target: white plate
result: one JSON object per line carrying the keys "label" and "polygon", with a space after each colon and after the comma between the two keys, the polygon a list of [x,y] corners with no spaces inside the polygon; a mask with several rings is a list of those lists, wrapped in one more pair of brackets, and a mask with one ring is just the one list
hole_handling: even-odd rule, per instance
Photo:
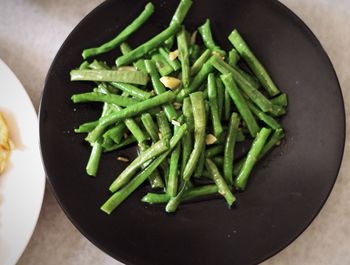
{"label": "white plate", "polygon": [[30,99],[22,85],[7,65],[0,60],[0,112],[3,113],[9,127],[11,139],[15,148],[12,152],[8,166],[4,173],[0,177],[0,265],[14,265],[22,254],[34,230],[41,208],[45,187],[45,174],[43,169],[39,147],[39,137],[37,116]]}

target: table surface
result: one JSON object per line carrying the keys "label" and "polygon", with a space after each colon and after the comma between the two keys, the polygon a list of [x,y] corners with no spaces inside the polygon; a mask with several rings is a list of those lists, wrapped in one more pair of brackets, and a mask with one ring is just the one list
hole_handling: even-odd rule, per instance
{"label": "table surface", "polygon": [[[68,0],[1,0],[0,17],[0,58],[9,65],[24,85],[36,109],[38,108],[46,73],[57,51],[69,33],[84,16],[102,1],[98,0],[72,1]],[[349,130],[347,130],[347,141],[343,162],[338,179],[328,201],[318,216],[305,232],[287,248],[264,263],[264,265],[282,264],[287,265],[297,264],[320,265],[338,265],[350,264],[350,182],[348,175],[350,168]],[[38,223],[30,243],[18,263],[20,265],[52,265],[61,264],[63,260],[65,265],[81,264],[90,265],[102,265],[121,264],[105,254],[82,236],[67,218],[59,206],[49,187],[47,186],[42,210]],[[305,21],[319,39],[331,58],[339,78],[342,87],[346,108],[347,117],[349,117],[350,91],[350,54],[348,50],[350,46],[350,0],[281,0],[286,5]]]}

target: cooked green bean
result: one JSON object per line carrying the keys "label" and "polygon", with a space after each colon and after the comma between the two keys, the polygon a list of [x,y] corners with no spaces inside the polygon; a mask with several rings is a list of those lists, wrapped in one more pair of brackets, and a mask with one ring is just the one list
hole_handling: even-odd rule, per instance
{"label": "cooked green bean", "polygon": [[281,128],[281,126],[274,118],[263,112],[251,102],[248,99],[247,103],[252,112],[262,121],[267,125],[273,129],[275,130]]}
{"label": "cooked green bean", "polygon": [[179,62],[177,58],[176,58],[172,60],[169,57],[169,50],[166,49],[162,47],[158,49],[158,50],[161,55],[173,69],[175,71],[179,70],[181,68],[181,64]]}
{"label": "cooked green bean", "polygon": [[94,142],[105,130],[108,126],[118,121],[133,117],[143,112],[158,106],[171,102],[175,99],[175,95],[171,90],[151,98],[142,102],[137,103],[122,110],[111,114],[104,117],[99,120],[99,123],[94,130],[89,133],[87,139],[90,142]]}
{"label": "cooked green bean", "polygon": [[224,164],[224,157],[222,156],[215,156],[217,157],[212,157],[211,160],[215,163],[218,168],[223,168]]}
{"label": "cooked green bean", "polygon": [[203,171],[205,167],[205,146],[204,146],[199,158],[196,169],[195,169],[194,173],[194,177],[196,177],[197,178],[202,177]]}
{"label": "cooked green bean", "polygon": [[[183,201],[188,201],[200,197],[212,195],[218,193],[218,189],[216,185],[204,185],[206,186],[202,186],[190,188],[184,193],[183,197]],[[148,193],[140,200],[143,202],[151,204],[155,204],[166,203],[170,200],[171,196],[168,195],[170,194],[165,193],[161,194],[153,193]]]}
{"label": "cooked green bean", "polygon": [[92,149],[91,154],[86,167],[86,171],[88,175],[92,176],[96,176],[100,161],[101,154],[103,149],[101,143],[98,141],[97,141],[92,144]]}
{"label": "cooked green bean", "polygon": [[234,46],[241,56],[245,61],[263,86],[269,94],[270,96],[274,96],[280,93],[280,92],[268,73],[265,68],[253,53],[247,44],[236,29],[228,37],[230,41]]}
{"label": "cooked green bean", "polygon": [[181,31],[178,32],[177,37],[177,42],[179,54],[179,58],[181,63],[182,83],[184,87],[188,87],[190,80],[190,68],[189,59],[188,44],[186,38],[186,33],[184,27],[182,27]]}
{"label": "cooked green bean", "polygon": [[203,83],[206,80],[209,73],[213,72],[214,68],[211,62],[208,60],[202,67],[200,70],[192,80],[188,88],[183,88],[177,96],[177,100],[180,101],[181,101],[191,93],[195,92]]}
{"label": "cooked green bean", "polygon": [[229,51],[228,57],[228,61],[229,65],[233,66],[232,67],[236,66],[236,65],[238,62],[240,58],[240,57],[236,49],[233,48],[233,49]]}
{"label": "cooked green bean", "polygon": [[85,49],[82,54],[83,58],[85,59],[89,57],[108,52],[116,47],[125,40],[142,26],[154,12],[154,7],[152,3],[148,3],[145,7],[144,9],[138,17],[130,24],[124,29],[113,39],[102,45],[98,47],[94,48]]}
{"label": "cooked green bean", "polygon": [[194,127],[195,125],[194,134],[194,138],[195,138],[193,151],[191,153],[186,166],[184,170],[183,177],[184,181],[188,181],[193,173],[197,164],[205,143],[206,131],[206,116],[203,96],[203,92],[196,92],[189,95],[191,100],[194,118]]}
{"label": "cooked green bean", "polygon": [[136,99],[144,100],[149,98],[153,95],[149,92],[147,92],[137,87],[130,84],[123,83],[119,82],[111,82],[110,84],[114,87],[119,89],[129,94]]}
{"label": "cooked green bean", "polygon": [[181,149],[181,145],[182,144],[178,143],[175,149],[172,151],[170,159],[169,172],[166,193],[172,197],[176,196],[178,186],[179,174],[179,161]]}
{"label": "cooked green bean", "polygon": [[176,34],[180,28],[180,25],[177,23],[175,23],[171,25],[166,29],[146,42],[142,44],[133,50],[126,54],[121,56],[116,59],[116,64],[118,67],[129,64],[139,59],[152,50],[156,48],[162,44],[165,40],[172,36]]}
{"label": "cooked green bean", "polygon": [[220,78],[218,76],[216,79],[217,93],[218,103],[218,107],[219,115],[220,119],[223,119],[224,108],[224,104],[225,90],[224,86]]}
{"label": "cooked green bean", "polygon": [[230,120],[229,127],[226,140],[224,155],[224,160],[223,171],[224,177],[226,181],[229,185],[233,185],[233,173],[234,153],[236,140],[238,132],[239,123],[240,123],[239,117],[237,113],[232,113]]}
{"label": "cooked green bean", "polygon": [[[160,95],[166,92],[166,88],[164,86],[160,81],[160,77],[156,69],[155,63],[149,60],[145,60],[146,69],[150,76],[152,81],[153,87],[157,95]],[[169,103],[163,106],[164,111],[169,121],[176,119],[178,115],[173,105]]]}
{"label": "cooked green bean", "polygon": [[110,82],[117,82],[128,83],[133,84],[146,85],[148,81],[148,75],[142,71],[118,70],[71,70],[70,75],[71,77],[71,81],[87,81]]}
{"label": "cooked green bean", "polygon": [[234,79],[237,83],[237,84],[247,95],[259,108],[265,112],[272,111],[273,104],[258,90],[253,86],[252,87],[251,83],[234,68],[229,65],[217,57],[213,56],[210,60],[213,66],[219,71],[224,74],[231,73],[232,73]]}
{"label": "cooked green bean", "polygon": [[131,144],[133,144],[137,142],[136,138],[132,135],[129,136],[123,141],[119,144],[116,144],[108,148],[106,148],[102,151],[106,152],[109,152],[121,149],[122,148]]}
{"label": "cooked green bean", "polygon": [[208,74],[208,94],[210,106],[212,125],[215,137],[218,138],[220,137],[223,131],[223,130],[219,114],[218,101],[217,92],[216,79],[213,73]]}
{"label": "cooked green bean", "polygon": [[234,103],[246,124],[252,137],[255,138],[255,137],[259,130],[259,127],[244,98],[239,91],[231,73],[223,75],[222,74],[221,78]]}
{"label": "cooked green bean", "polygon": [[225,56],[226,52],[219,47],[214,41],[213,39],[211,30],[210,25],[210,20],[208,19],[206,19],[206,21],[203,25],[198,28],[198,30],[202,37],[204,45],[209,49],[213,51],[214,52],[216,52],[222,56]]}
{"label": "cooked green bean", "polygon": [[256,137],[248,153],[247,157],[237,178],[234,183],[234,184],[237,189],[244,190],[247,184],[249,176],[255,164],[258,159],[267,139],[271,132],[271,129],[263,128],[262,128]]}
{"label": "cooked green bean", "polygon": [[89,92],[87,93],[76,94],[71,97],[71,98],[74,103],[98,102],[102,102],[112,104],[116,104],[116,105],[124,107],[133,105],[139,101],[133,99],[112,94],[108,95],[102,93],[94,92]]}
{"label": "cooked green bean", "polygon": [[146,162],[156,157],[167,150],[168,149],[168,145],[166,141],[162,140],[161,140],[154,144],[144,152],[141,154],[131,163],[128,166],[113,182],[110,186],[109,189],[111,192],[115,192],[127,183],[141,166]]}
{"label": "cooked green bean", "polygon": [[171,20],[170,24],[182,24],[189,10],[192,5],[192,1],[190,0],[181,0]]}
{"label": "cooked green bean", "polygon": [[156,115],[157,122],[161,136],[161,139],[169,140],[171,138],[172,134],[169,121],[168,121],[164,112],[161,112],[157,114]]}
{"label": "cooked green bean", "polygon": [[287,94],[285,93],[283,93],[281,94],[276,97],[272,99],[271,98],[271,102],[275,105],[277,105],[281,107],[287,107],[288,105],[288,101]]}
{"label": "cooked green bean", "polygon": [[192,76],[198,73],[202,67],[204,63],[208,61],[208,60],[211,56],[212,55],[210,50],[208,49],[206,49],[201,55],[194,63],[191,68],[191,76]]}
{"label": "cooked green bean", "polygon": [[223,117],[224,121],[228,122],[232,113],[231,108],[232,103],[231,105],[232,100],[229,92],[226,88],[224,94],[224,113]]}
{"label": "cooked green bean", "polygon": [[161,54],[157,53],[152,56],[152,60],[155,64],[158,71],[161,76],[167,76],[171,74],[174,71],[170,64],[164,58]]}
{"label": "cooked green bean", "polygon": [[217,185],[219,194],[220,194],[225,198],[227,203],[230,208],[234,202],[236,199],[234,195],[232,193],[228,185],[223,178],[215,164],[210,159],[206,159],[206,167],[215,183]]}
{"label": "cooked green bean", "polygon": [[125,132],[126,127],[124,123],[120,123],[110,129],[105,133],[104,132],[103,138],[105,139],[109,138],[113,140],[114,143],[119,144],[121,141]]}
{"label": "cooked green bean", "polygon": [[189,58],[190,64],[192,64],[199,58],[201,50],[199,46],[196,44],[194,44],[189,47]]}
{"label": "cooked green bean", "polygon": [[123,55],[128,53],[132,50],[130,46],[125,42],[124,42],[120,44],[120,50]]}
{"label": "cooked green bean", "polygon": [[170,145],[169,150],[159,156],[145,169],[134,178],[125,186],[122,189],[115,193],[102,205],[101,210],[109,214],[121,203],[138,187],[148,178],[165,159],[174,148],[181,139],[187,128],[186,124],[183,124],[177,131],[170,141]]}
{"label": "cooked green bean", "polygon": [[93,122],[88,122],[80,125],[77,129],[74,129],[74,132],[77,133],[88,133],[90,132],[97,126],[98,122],[99,121],[91,121]]}
{"label": "cooked green bean", "polygon": [[152,140],[153,141],[155,142],[159,140],[158,132],[158,128],[153,119],[150,113],[145,113],[141,115],[141,120],[147,132],[150,136]]}

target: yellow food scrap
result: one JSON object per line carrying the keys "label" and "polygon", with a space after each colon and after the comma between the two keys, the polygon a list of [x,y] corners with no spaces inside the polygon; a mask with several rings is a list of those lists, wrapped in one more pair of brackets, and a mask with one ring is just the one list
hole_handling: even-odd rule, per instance
{"label": "yellow food scrap", "polygon": [[181,80],[178,79],[173,77],[168,76],[164,76],[160,78],[161,83],[166,87],[173,90],[174,89],[178,87],[180,85],[181,81]]}
{"label": "yellow food scrap", "polygon": [[8,159],[10,155],[11,147],[10,149],[9,133],[7,125],[1,113],[0,114],[0,174],[3,172],[6,166]]}

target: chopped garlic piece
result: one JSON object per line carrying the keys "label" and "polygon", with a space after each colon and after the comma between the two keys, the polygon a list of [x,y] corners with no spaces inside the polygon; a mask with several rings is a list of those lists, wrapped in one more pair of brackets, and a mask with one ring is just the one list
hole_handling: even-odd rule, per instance
{"label": "chopped garlic piece", "polygon": [[167,76],[164,76],[160,78],[160,80],[163,84],[166,87],[170,89],[174,89],[180,85],[181,81],[181,80],[176,78]]}
{"label": "chopped garlic piece", "polygon": [[182,106],[182,104],[178,102],[174,102],[173,104],[176,110],[179,110]]}
{"label": "chopped garlic piece", "polygon": [[118,155],[117,160],[124,162],[129,162],[129,159],[125,157],[119,156]]}
{"label": "chopped garlic piece", "polygon": [[206,145],[211,145],[217,142],[217,138],[213,135],[212,134],[208,134],[206,137]]}
{"label": "chopped garlic piece", "polygon": [[180,122],[176,121],[177,120],[172,120],[171,123],[176,126],[181,126]]}
{"label": "chopped garlic piece", "polygon": [[179,56],[179,52],[180,51],[176,50],[172,52],[169,52],[169,59],[173,61],[174,60]]}
{"label": "chopped garlic piece", "polygon": [[218,57],[222,60],[225,60],[225,57],[223,56],[221,56],[221,54],[215,51],[214,52],[213,50],[212,55],[214,55]]}
{"label": "chopped garlic piece", "polygon": [[191,36],[190,40],[190,44],[192,44],[192,45],[196,43],[197,31],[194,31]]}

